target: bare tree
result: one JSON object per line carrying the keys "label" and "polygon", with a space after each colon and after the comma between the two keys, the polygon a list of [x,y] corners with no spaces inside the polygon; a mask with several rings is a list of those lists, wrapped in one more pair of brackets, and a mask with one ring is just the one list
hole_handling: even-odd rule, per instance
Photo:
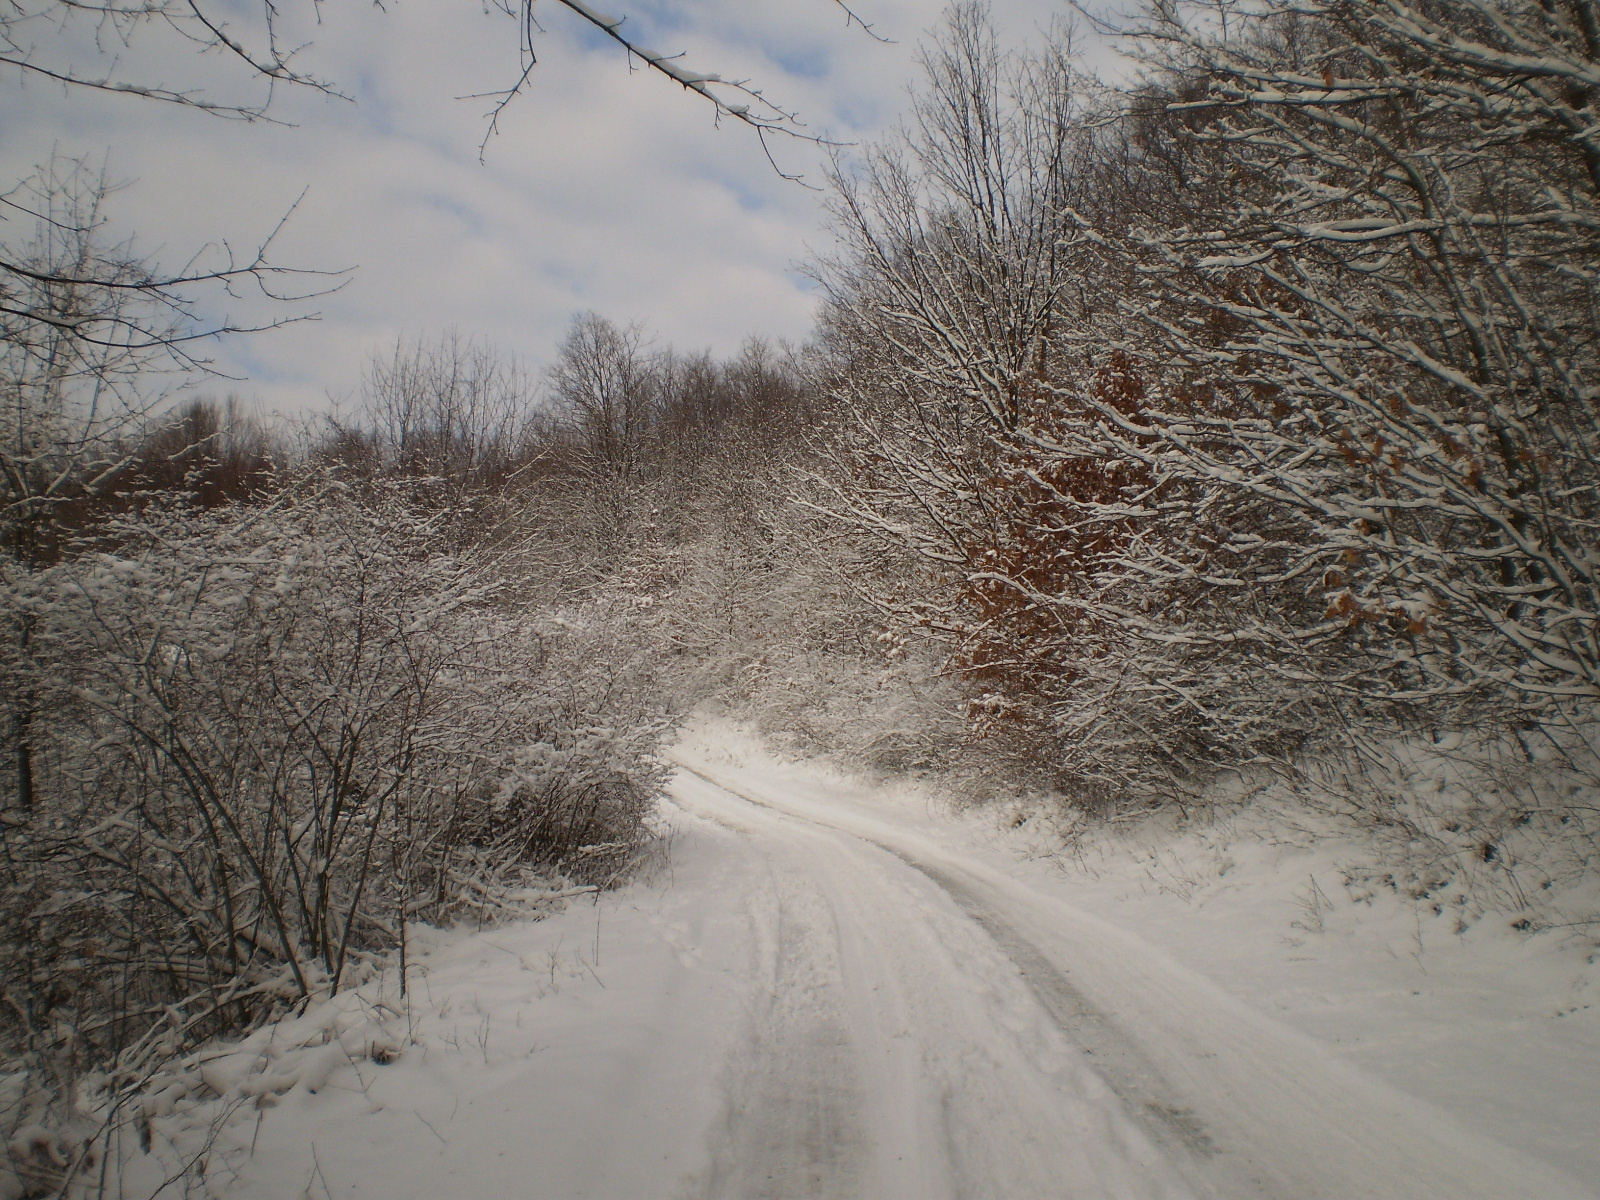
{"label": "bare tree", "polygon": [[550,401],[575,434],[583,467],[591,477],[625,483],[635,480],[644,468],[646,443],[654,436],[661,390],[656,357],[648,351],[642,329],[636,325],[621,327],[592,312],[577,317],[558,349],[557,359],[548,376]]}
{"label": "bare tree", "polygon": [[[11,0],[0,11],[0,65],[15,71],[22,80],[40,80],[65,87],[182,106],[229,118],[253,120],[266,116],[276,86],[289,85],[333,93],[332,84],[298,68],[293,61],[300,46],[283,39],[281,6],[268,0],[257,6],[220,3],[215,0]],[[173,51],[220,55],[246,83],[261,86],[254,99],[218,98],[195,86],[172,85],[158,79],[162,58]],[[303,6],[314,18],[313,5]]]}
{"label": "bare tree", "polygon": [[[319,24],[315,2],[287,5],[265,0],[258,4],[232,4],[206,0],[13,0],[0,11],[0,66],[14,70],[21,79],[45,81],[68,88],[185,107],[236,121],[268,120],[279,87],[308,89],[347,99],[336,82],[298,65],[306,49],[296,26]],[[651,49],[629,30],[627,17],[608,14],[582,0],[557,0],[562,6],[621,46],[631,58],[711,104],[718,119],[729,119],[756,131],[765,149],[770,132],[819,143],[828,139],[807,128],[796,113],[770,98],[752,81],[689,68],[678,54]],[[488,116],[484,145],[495,134],[501,114],[524,91],[537,63],[535,0],[492,0],[493,7],[515,20],[521,64],[507,87],[483,95],[494,102]],[[231,88],[253,89],[254,96],[216,95],[202,86],[167,83],[162,71],[174,52],[193,51],[220,59],[229,69]],[[831,0],[847,21],[876,39],[874,29],[842,0]]]}
{"label": "bare tree", "polygon": [[526,446],[534,384],[520,365],[497,354],[492,348],[450,329],[434,341],[402,340],[388,356],[374,356],[368,364],[357,415],[357,430],[372,438],[380,469],[412,477],[429,476],[445,482],[456,497],[498,486],[516,469]]}
{"label": "bare tree", "polygon": [[[623,47],[633,59],[711,104],[718,120],[728,118],[755,131],[775,169],[784,174],[772,158],[766,135],[773,133],[827,145],[835,144],[824,136],[807,128],[797,113],[771,99],[748,79],[729,78],[719,73],[697,71],[681,61],[681,54],[665,53],[647,47],[626,28],[628,18],[603,12],[582,0],[557,0],[561,5]],[[515,82],[506,89],[485,95],[496,102],[488,115],[485,145],[495,132],[500,115],[525,88],[537,61],[535,36],[541,31],[534,14],[535,0],[494,0],[497,7],[518,20],[522,68]],[[847,21],[879,41],[885,40],[843,0],[831,0]]]}
{"label": "bare tree", "polygon": [[[199,348],[206,340],[248,328],[225,322],[206,323],[198,313],[197,291],[209,286],[227,289],[249,282],[270,293],[287,279],[304,275],[272,268],[263,252],[250,264],[163,274],[124,245],[106,244],[106,179],[79,160],[57,159],[1,200],[13,220],[27,219],[33,225],[26,239],[0,239],[0,389],[5,409],[0,434],[0,568],[9,584],[56,561],[108,495],[130,484],[125,473],[137,459],[149,419],[184,381],[209,367]],[[1,756],[14,782],[6,801],[26,811],[34,805],[33,753],[36,704],[25,669],[33,641],[33,621],[25,605],[15,610],[6,632],[8,679],[5,702],[10,725]]]}
{"label": "bare tree", "polygon": [[272,328],[311,314],[283,317],[259,325],[204,319],[200,297],[210,288],[227,296],[246,284],[273,300],[306,300],[337,285],[324,273],[278,268],[269,262],[270,241],[250,260],[164,272],[138,256],[129,243],[108,243],[105,204],[111,190],[104,175],[81,160],[56,159],[0,200],[11,219],[32,225],[24,239],[0,238],[0,368],[4,381],[6,418],[0,436],[0,539],[13,555],[27,562],[52,553],[49,531],[59,510],[109,486],[131,453],[134,436],[178,386],[211,368],[202,348],[217,337]]}

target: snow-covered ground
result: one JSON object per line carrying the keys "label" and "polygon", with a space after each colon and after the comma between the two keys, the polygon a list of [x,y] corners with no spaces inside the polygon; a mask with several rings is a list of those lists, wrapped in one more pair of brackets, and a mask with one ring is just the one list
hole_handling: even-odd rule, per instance
{"label": "snow-covered ground", "polygon": [[867,788],[810,764],[783,764],[738,730],[708,723],[678,746],[681,770],[663,810],[671,854],[636,884],[537,921],[429,935],[403,998],[392,973],[190,1066],[150,1108],[153,1154],[128,1150],[125,1195],[144,1195],[184,1164],[196,1193],[233,1197],[925,1197],[1589,1197],[1600,1173],[1600,1025],[1594,943],[1552,930],[1530,938],[1492,920],[1448,937],[1399,898],[1359,903],[1333,882],[1346,847],[1220,828],[1158,840],[1087,842],[1076,860],[1022,858],[1026,831],[1002,835],[988,819],[943,816],[912,788]]}

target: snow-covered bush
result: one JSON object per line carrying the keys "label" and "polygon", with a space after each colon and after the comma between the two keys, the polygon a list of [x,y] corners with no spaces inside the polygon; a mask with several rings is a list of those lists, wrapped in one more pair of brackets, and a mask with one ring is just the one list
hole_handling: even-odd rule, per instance
{"label": "snow-covered bush", "polygon": [[5,895],[0,938],[8,1005],[0,1024],[0,1046],[65,1086],[91,1066],[136,1074],[148,1059],[339,985],[368,953],[398,945],[406,921],[495,908],[535,873],[606,884],[640,844],[660,771],[652,753],[662,726],[650,677],[614,621],[593,610],[555,619],[523,610],[502,576],[449,551],[448,512],[410,505],[405,485],[369,483],[356,490],[316,473],[264,503],[205,512],[157,507],[105,526],[95,544],[47,569],[0,565],[6,678],[24,683],[34,709],[31,804],[4,811]]}

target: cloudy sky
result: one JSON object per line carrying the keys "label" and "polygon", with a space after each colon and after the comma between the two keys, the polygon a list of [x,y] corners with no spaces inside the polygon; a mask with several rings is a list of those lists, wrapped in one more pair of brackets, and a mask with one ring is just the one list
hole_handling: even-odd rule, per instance
{"label": "cloudy sky", "polygon": [[[717,128],[709,105],[639,65],[554,0],[536,5],[538,66],[479,161],[487,101],[459,98],[506,87],[519,74],[517,23],[481,0],[339,0],[321,5],[279,0],[299,68],[332,81],[350,100],[281,88],[269,111],[281,124],[231,122],[182,108],[21,81],[14,71],[1,74],[0,177],[14,182],[53,153],[106,157],[112,177],[128,183],[110,207],[115,233],[172,267],[209,243],[249,252],[304,193],[273,250],[283,264],[356,269],[344,289],[311,304],[321,319],[215,347],[217,365],[241,381],[207,386],[259,399],[268,410],[303,413],[354,393],[366,358],[404,335],[430,335],[452,325],[540,367],[575,312],[588,309],[654,329],[661,343],[725,354],[750,335],[804,338],[816,299],[797,266],[828,244],[817,194],[777,176],[753,135],[735,123]],[[915,46],[938,23],[944,0],[859,0],[855,7],[892,45],[862,34],[831,0],[606,0],[635,39],[702,71],[751,80],[821,133],[849,143],[874,139],[898,120],[916,74]],[[150,28],[118,52],[122,75],[236,101],[259,93],[223,59]],[[994,6],[1003,37],[1019,41],[1066,12],[1065,0],[1002,0]],[[80,31],[60,35],[43,26],[34,52],[102,71]],[[805,143],[772,139],[780,165],[820,183],[821,154]],[[244,34],[261,0],[218,0]],[[237,316],[260,317],[247,301],[236,301]]]}

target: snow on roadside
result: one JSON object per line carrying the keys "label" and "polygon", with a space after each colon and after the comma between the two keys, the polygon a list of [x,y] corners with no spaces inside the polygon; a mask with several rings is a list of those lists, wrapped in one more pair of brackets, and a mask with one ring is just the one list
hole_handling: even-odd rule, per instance
{"label": "snow on roadside", "polygon": [[393,970],[293,1018],[259,1030],[236,1045],[201,1051],[175,1067],[148,1098],[147,1152],[130,1144],[109,1172],[124,1197],[226,1196],[233,1200],[362,1196],[393,1200],[509,1196],[556,1199],[667,1194],[706,1171],[706,1131],[722,1103],[716,1074],[745,1004],[738,982],[750,946],[739,904],[741,882],[697,853],[680,853],[650,878],[546,917],[477,930],[414,927],[416,956],[404,998]]}
{"label": "snow on roadside", "polygon": [[1449,898],[1414,897],[1385,882],[1387,872],[1373,866],[1373,848],[1347,833],[1310,827],[1290,836],[1245,812],[1212,826],[1180,831],[1153,824],[1089,846],[1064,874],[1076,902],[1126,926],[1261,1009],[1330,1045],[1363,1069],[1435,1104],[1486,1134],[1588,1180],[1600,1179],[1600,955],[1593,929],[1518,930],[1516,913],[1488,911],[1464,929]]}
{"label": "snow on roadside", "polygon": [[1233,805],[1205,820],[1153,819],[1062,837],[1059,830],[1023,810],[956,813],[926,788],[903,780],[867,782],[815,761],[786,761],[744,727],[710,718],[689,729],[683,747],[733,781],[744,778],[864,811],[997,867],[1133,933],[1250,1004],[1314,1038],[1371,1075],[1433,1103],[1468,1127],[1585,1179],[1600,1176],[1600,926],[1524,928],[1520,914],[1459,902],[1447,884],[1420,896],[1382,862],[1394,847],[1317,813]]}

